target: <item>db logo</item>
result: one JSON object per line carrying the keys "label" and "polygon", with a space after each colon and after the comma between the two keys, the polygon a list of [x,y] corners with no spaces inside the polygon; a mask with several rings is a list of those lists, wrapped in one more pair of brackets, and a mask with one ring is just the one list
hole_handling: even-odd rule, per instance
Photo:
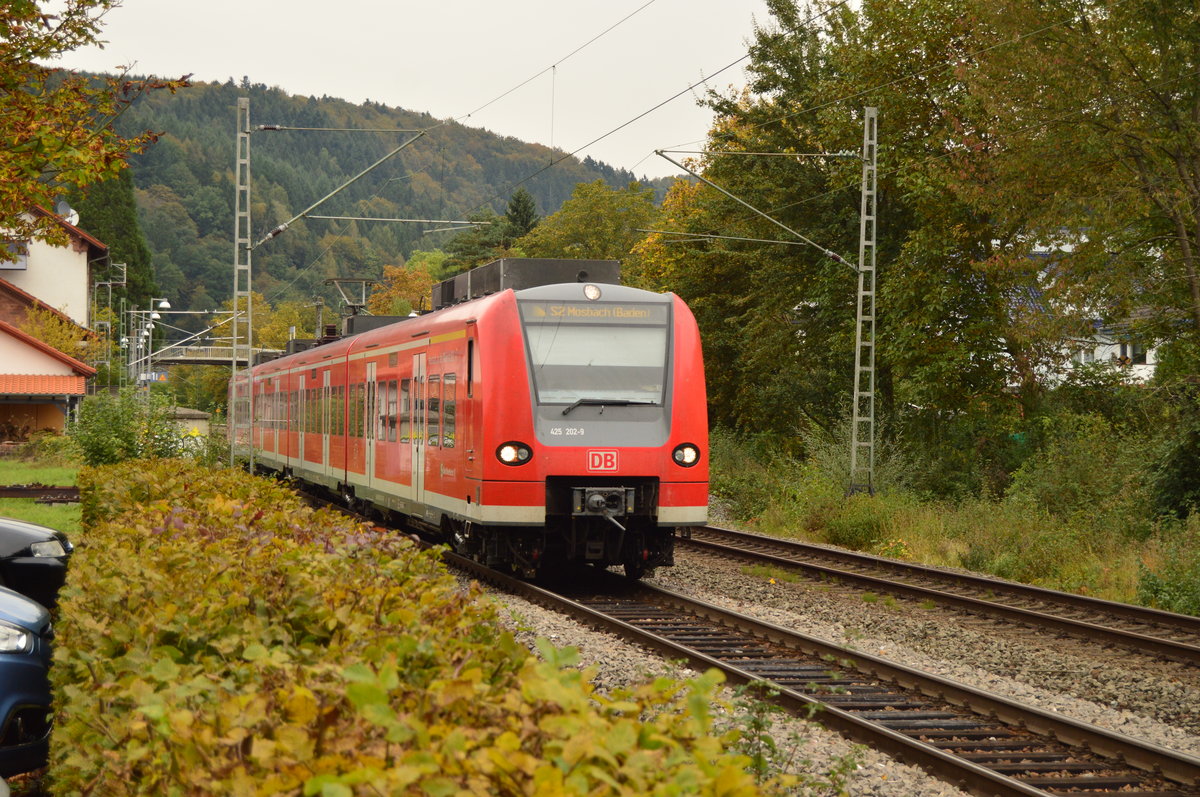
{"label": "db logo", "polygon": [[588,460],[587,470],[591,471],[618,471],[618,450],[590,450],[587,452]]}

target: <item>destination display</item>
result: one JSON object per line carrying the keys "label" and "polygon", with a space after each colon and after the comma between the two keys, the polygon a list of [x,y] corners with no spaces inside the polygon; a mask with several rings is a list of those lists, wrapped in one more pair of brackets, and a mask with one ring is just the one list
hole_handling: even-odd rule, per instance
{"label": "destination display", "polygon": [[520,303],[523,322],[529,323],[580,323],[613,322],[632,325],[664,325],[668,322],[669,304],[565,302],[525,301]]}

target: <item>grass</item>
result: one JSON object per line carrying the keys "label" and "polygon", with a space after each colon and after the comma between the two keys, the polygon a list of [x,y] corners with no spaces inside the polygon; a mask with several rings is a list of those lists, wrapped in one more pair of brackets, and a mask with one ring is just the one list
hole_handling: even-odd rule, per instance
{"label": "grass", "polygon": [[0,516],[19,519],[62,531],[73,537],[81,529],[80,514],[80,507],[78,503],[62,504],[37,504],[34,499],[24,498],[0,498]]}
{"label": "grass", "polygon": [[[80,508],[78,503],[62,504],[38,504],[31,498],[0,498],[0,516],[15,518],[53,528],[74,536],[80,529]],[[14,459],[2,459],[0,463],[0,485],[23,484],[42,484],[54,486],[74,485],[79,468],[75,465],[47,464],[36,460]]]}
{"label": "grass", "polygon": [[831,475],[811,462],[755,461],[749,450],[719,436],[713,450],[712,490],[747,527],[765,533],[820,542],[925,564],[967,569],[1029,584],[1128,603],[1140,603],[1174,611],[1200,613],[1200,512],[1181,522],[1171,518],[1139,516],[1130,510],[1136,503],[1083,501],[1069,507],[1028,490],[998,498],[933,499],[900,489],[847,497]]}
{"label": "grass", "polygon": [[75,485],[79,467],[74,465],[54,465],[19,459],[2,459],[0,463],[0,485],[25,484],[38,483],[53,486]]}

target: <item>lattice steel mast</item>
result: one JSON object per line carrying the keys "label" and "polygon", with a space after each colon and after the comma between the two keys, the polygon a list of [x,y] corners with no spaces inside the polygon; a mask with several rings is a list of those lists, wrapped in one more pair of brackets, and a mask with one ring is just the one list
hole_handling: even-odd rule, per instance
{"label": "lattice steel mast", "polygon": [[[239,360],[246,363],[247,370],[251,367],[252,338],[251,259],[252,255],[250,211],[250,134],[249,97],[238,98],[237,112],[236,193],[235,224],[235,250],[231,342],[231,375],[236,378]],[[237,396],[236,387],[229,408],[227,425],[230,448],[230,466],[234,465],[234,435],[239,420],[244,414],[247,424],[253,417],[253,383],[247,385],[248,394],[244,403]],[[249,467],[252,472],[254,465],[253,433],[247,442],[249,449]]]}
{"label": "lattice steel mast", "polygon": [[874,492],[875,440],[876,279],[877,147],[877,108],[865,108],[862,156],[862,176],[857,307],[849,492]]}

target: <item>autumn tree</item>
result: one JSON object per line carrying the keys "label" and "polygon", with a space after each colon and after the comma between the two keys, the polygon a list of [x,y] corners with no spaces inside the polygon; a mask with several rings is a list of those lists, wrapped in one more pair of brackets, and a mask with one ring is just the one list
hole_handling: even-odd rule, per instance
{"label": "autumn tree", "polygon": [[102,337],[47,308],[35,306],[28,309],[25,319],[20,325],[21,330],[61,352],[85,363],[94,363],[108,358],[109,345]]}
{"label": "autumn tree", "polygon": [[602,179],[589,183],[580,183],[559,211],[545,218],[529,233],[516,242],[529,257],[605,259],[620,260],[625,258],[645,233],[639,230],[652,227],[658,212],[654,204],[654,190],[634,182],[624,189],[612,189]]}
{"label": "autumn tree", "polygon": [[375,315],[387,315],[404,316],[421,307],[428,308],[428,299],[433,281],[431,272],[419,267],[386,265],[384,269],[383,282],[376,287],[368,298],[367,309]]}
{"label": "autumn tree", "polygon": [[[42,65],[69,51],[96,42],[103,14],[120,3],[115,0],[65,0],[59,4],[33,0],[17,0],[7,3],[0,19],[0,131],[6,156],[0,162],[0,224],[9,236],[20,238],[34,237],[65,246],[67,233],[50,218],[29,217],[26,212],[32,204],[53,209],[56,199],[71,190],[113,177],[124,167],[127,154],[141,151],[157,137],[151,131],[125,138],[114,130],[113,123],[132,102],[147,91],[163,88],[173,92],[187,82],[90,77]],[[0,258],[12,256],[0,249]]]}

